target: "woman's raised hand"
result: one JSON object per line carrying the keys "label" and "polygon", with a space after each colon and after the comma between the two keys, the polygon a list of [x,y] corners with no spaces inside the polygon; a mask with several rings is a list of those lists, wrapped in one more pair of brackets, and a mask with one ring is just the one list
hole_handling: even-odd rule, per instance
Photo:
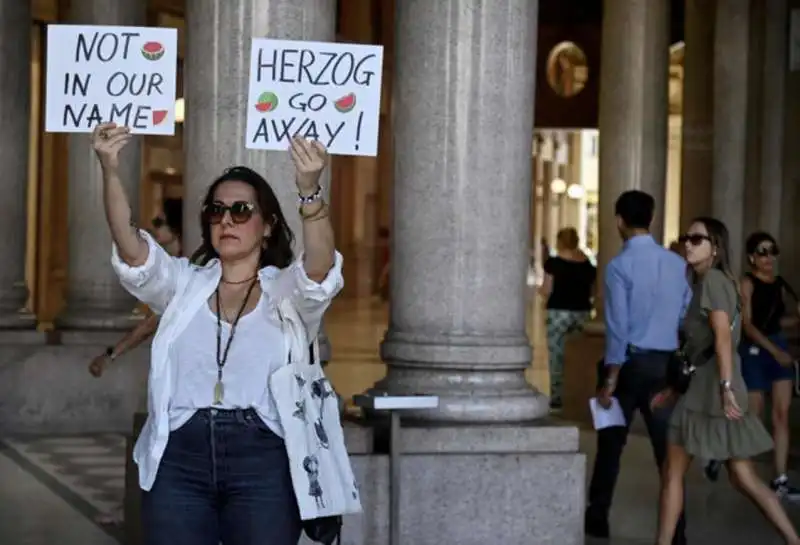
{"label": "woman's raised hand", "polygon": [[103,168],[106,169],[116,169],[119,164],[119,153],[132,137],[128,128],[112,123],[98,124],[94,129],[92,135],[92,145]]}
{"label": "woman's raised hand", "polygon": [[311,194],[315,192],[319,184],[319,179],[321,174],[327,163],[328,154],[323,144],[315,140],[309,141],[300,137],[296,137],[292,139],[290,149],[291,156],[296,169],[296,182],[298,190],[302,195]]}

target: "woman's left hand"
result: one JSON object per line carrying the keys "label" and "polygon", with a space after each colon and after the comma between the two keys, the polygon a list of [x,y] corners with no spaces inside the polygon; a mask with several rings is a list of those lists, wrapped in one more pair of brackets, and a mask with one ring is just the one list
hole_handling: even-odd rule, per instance
{"label": "woman's left hand", "polygon": [[323,144],[315,140],[309,141],[300,137],[296,137],[291,140],[290,150],[291,156],[296,169],[296,182],[298,190],[301,194],[308,195],[312,194],[318,189],[320,176],[327,163],[327,152]]}

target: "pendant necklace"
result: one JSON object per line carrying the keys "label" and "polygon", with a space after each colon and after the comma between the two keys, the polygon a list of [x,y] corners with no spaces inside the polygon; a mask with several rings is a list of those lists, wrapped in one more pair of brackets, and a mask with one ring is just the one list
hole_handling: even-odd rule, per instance
{"label": "pendant necklace", "polygon": [[239,321],[249,300],[257,280],[254,276],[245,297],[234,320],[231,324],[231,329],[223,352],[222,347],[222,323],[221,315],[222,311],[221,306],[219,286],[217,286],[215,293],[216,304],[217,332],[216,354],[217,370],[217,380],[214,389],[214,405],[222,405],[224,394],[224,388],[222,380],[223,373],[223,369],[227,360],[229,350]]}

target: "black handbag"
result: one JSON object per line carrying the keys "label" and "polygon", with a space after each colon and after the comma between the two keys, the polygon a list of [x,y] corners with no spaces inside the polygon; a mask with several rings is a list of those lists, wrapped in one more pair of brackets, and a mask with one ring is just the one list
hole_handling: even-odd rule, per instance
{"label": "black handbag", "polygon": [[342,516],[335,516],[323,517],[302,521],[302,529],[311,541],[325,545],[341,544],[341,540]]}
{"label": "black handbag", "polygon": [[[697,370],[698,366],[703,365],[712,359],[715,354],[715,348],[713,343],[703,351],[698,365],[693,365],[685,351],[686,341],[681,333],[681,339],[680,346],[671,356],[667,364],[666,383],[668,388],[681,395],[687,392],[691,382],[692,377]],[[737,307],[730,328],[732,332],[734,330],[739,316],[739,310]]]}
{"label": "black handbag", "polygon": [[692,376],[696,372],[696,368],[689,360],[681,346],[670,357],[667,367],[666,382],[668,387],[675,392],[682,395],[687,392],[690,385]]}

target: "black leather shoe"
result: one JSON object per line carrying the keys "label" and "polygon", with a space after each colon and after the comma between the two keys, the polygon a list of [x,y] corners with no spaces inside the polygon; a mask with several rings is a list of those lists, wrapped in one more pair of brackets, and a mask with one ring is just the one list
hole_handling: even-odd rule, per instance
{"label": "black leather shoe", "polygon": [[608,539],[610,536],[609,524],[607,519],[593,516],[587,511],[585,515],[585,535],[591,537],[603,539]]}

